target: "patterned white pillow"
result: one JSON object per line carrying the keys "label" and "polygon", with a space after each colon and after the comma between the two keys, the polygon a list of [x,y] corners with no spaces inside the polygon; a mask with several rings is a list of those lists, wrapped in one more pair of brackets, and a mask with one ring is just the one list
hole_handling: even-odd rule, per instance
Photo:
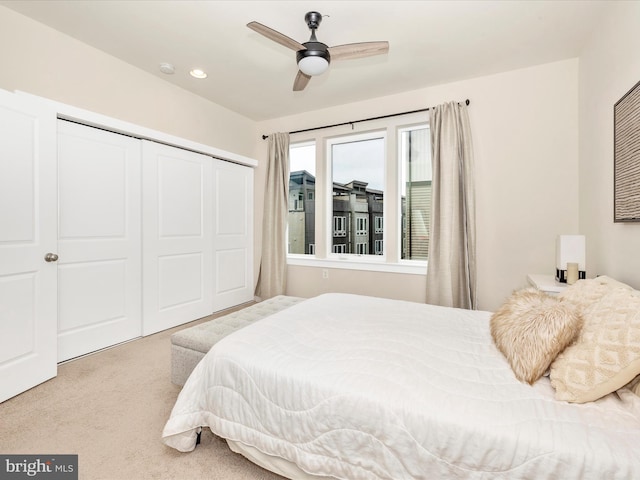
{"label": "patterned white pillow", "polygon": [[600,276],[595,278],[579,280],[574,284],[566,288],[558,297],[563,303],[567,303],[581,310],[589,307],[602,298],[607,293],[618,288],[633,290],[630,286],[607,276]]}
{"label": "patterned white pillow", "polygon": [[583,327],[576,341],[562,352],[551,365],[550,377],[552,386],[556,389],[556,399],[576,403],[583,403],[596,400],[624,386],[640,374],[640,292],[623,285],[610,285],[600,298],[587,305],[582,305]]}

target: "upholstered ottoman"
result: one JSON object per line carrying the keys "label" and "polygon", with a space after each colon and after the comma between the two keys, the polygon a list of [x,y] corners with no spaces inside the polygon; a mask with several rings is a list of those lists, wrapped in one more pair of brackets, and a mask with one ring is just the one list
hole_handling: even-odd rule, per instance
{"label": "upholstered ottoman", "polygon": [[300,302],[303,298],[280,295],[266,300],[237,311],[177,332],[171,336],[171,382],[182,387],[195,367],[216,342],[233,332],[260,319]]}

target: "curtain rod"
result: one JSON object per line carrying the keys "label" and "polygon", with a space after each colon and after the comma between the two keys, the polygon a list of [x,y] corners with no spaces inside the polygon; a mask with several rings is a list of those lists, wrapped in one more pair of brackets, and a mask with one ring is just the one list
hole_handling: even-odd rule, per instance
{"label": "curtain rod", "polygon": [[[429,111],[429,108],[415,110],[397,113],[357,120],[329,125],[322,126],[288,132],[289,134],[293,134],[306,132],[321,129],[354,124],[357,123],[388,118],[397,116]],[[470,104],[470,100],[466,98],[465,103],[467,106]],[[267,139],[270,136],[266,135],[262,135],[263,140]]]}

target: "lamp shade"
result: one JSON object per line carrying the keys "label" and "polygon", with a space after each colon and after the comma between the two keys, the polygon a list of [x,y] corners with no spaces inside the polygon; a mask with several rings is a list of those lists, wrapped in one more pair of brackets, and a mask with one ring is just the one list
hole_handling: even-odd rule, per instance
{"label": "lamp shade", "polygon": [[300,70],[305,74],[310,76],[314,76],[319,75],[323,73],[328,69],[329,63],[326,59],[320,56],[307,56],[299,60],[298,65]]}

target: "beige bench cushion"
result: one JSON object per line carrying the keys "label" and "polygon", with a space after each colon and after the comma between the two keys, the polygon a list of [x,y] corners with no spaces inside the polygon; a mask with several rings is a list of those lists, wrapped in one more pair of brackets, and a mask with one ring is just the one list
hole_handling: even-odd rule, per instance
{"label": "beige bench cushion", "polygon": [[215,343],[231,333],[256,321],[300,302],[304,298],[280,295],[237,311],[174,333],[171,337],[172,351],[171,379],[174,384],[183,385],[193,369]]}

